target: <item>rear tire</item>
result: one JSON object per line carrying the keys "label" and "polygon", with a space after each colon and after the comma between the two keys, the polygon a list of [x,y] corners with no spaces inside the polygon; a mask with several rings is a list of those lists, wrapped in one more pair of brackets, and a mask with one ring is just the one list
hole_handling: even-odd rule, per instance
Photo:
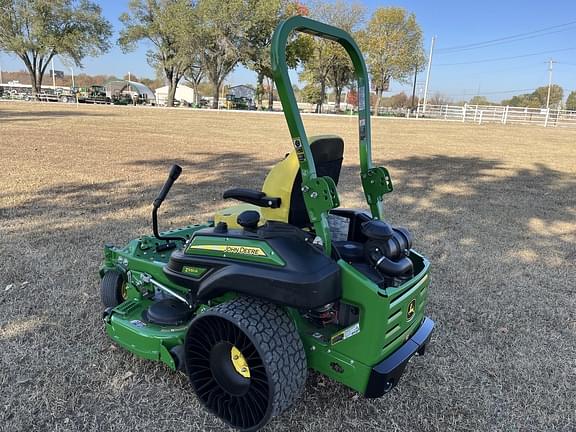
{"label": "rear tire", "polygon": [[192,320],[185,343],[186,369],[195,393],[208,410],[230,425],[244,431],[255,431],[262,427],[273,417],[282,413],[298,398],[304,389],[307,373],[307,366],[304,348],[294,323],[281,307],[253,298],[239,298],[216,306]]}
{"label": "rear tire", "polygon": [[114,307],[126,300],[126,287],[124,278],[122,274],[115,270],[111,270],[105,273],[101,281],[100,288],[101,298],[102,302],[106,308]]}

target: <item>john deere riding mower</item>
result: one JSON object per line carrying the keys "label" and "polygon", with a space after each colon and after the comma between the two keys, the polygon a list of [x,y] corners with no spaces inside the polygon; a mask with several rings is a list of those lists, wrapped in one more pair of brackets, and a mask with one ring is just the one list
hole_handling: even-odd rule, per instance
{"label": "john deere riding mower", "polygon": [[[152,208],[153,235],[137,238],[124,247],[106,246],[100,274],[106,332],[115,342],[140,357],[163,362],[170,368],[185,371],[200,402],[229,425],[242,430],[257,430],[290,406],[302,392],[309,367],[371,398],[382,396],[397,384],[409,360],[416,354],[423,354],[435,323],[424,315],[429,283],[429,262],[412,248],[412,236],[406,229],[394,227],[382,220],[382,196],[393,190],[388,170],[371,165],[369,87],[365,62],[354,40],[342,30],[298,16],[281,23],[274,34],[272,46],[272,68],[295,150],[275,166],[267,176],[261,191],[238,188],[224,192],[224,198],[243,202],[215,213],[213,221],[159,233],[157,212],[182,169],[174,165]],[[358,84],[360,178],[369,211],[340,209],[337,188],[344,152],[344,141],[335,135],[307,138],[289,80],[285,50],[287,39],[294,30],[340,42],[352,59]]]}

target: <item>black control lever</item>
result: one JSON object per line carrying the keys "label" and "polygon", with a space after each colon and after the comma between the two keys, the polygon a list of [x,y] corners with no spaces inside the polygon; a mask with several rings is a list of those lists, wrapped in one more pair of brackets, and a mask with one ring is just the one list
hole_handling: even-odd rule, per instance
{"label": "black control lever", "polygon": [[165,199],[167,195],[174,183],[178,178],[182,172],[182,168],[178,165],[174,164],[172,166],[168,177],[156,199],[154,200],[153,205],[155,208],[159,208]]}
{"label": "black control lever", "polygon": [[[157,211],[165,199],[171,188],[182,172],[182,168],[175,164],[172,166],[168,177],[156,199],[154,200],[153,205],[152,217],[153,233],[156,238],[160,240],[164,240],[168,242],[172,240],[180,240],[184,241],[188,240],[184,237],[179,237],[161,236],[158,230]],[[165,245],[159,246],[157,247],[166,250],[177,246],[176,245],[169,243]]]}

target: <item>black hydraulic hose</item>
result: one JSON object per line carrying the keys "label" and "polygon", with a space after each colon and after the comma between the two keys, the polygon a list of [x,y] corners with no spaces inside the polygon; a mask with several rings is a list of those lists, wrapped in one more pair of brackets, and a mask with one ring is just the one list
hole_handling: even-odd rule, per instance
{"label": "black hydraulic hose", "polygon": [[401,276],[413,271],[413,265],[412,261],[408,257],[404,257],[397,261],[393,261],[382,255],[376,262],[374,265],[379,271],[387,275],[392,276]]}

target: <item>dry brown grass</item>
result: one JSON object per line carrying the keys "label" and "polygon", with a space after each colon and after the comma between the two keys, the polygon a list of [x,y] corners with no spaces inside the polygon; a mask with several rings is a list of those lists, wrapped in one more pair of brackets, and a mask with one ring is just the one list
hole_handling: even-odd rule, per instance
{"label": "dry brown grass", "polygon": [[[0,182],[0,431],[221,430],[223,425],[200,408],[184,376],[115,348],[104,334],[100,318],[97,271],[104,242],[122,243],[150,229],[150,204],[172,161],[182,164],[184,172],[169,198],[162,220],[164,226],[202,220],[223,204],[219,194],[231,186],[259,187],[268,168],[291,148],[283,116],[195,111],[2,103],[0,107],[0,148],[2,175]],[[492,431],[576,430],[576,133],[566,130],[384,120],[376,120],[373,129],[375,159],[390,168],[397,190],[386,198],[387,216],[392,222],[408,226],[415,234],[417,247],[432,259],[434,276],[428,312],[438,323],[427,355],[412,362],[399,387],[391,395],[368,401],[342,386],[311,374],[305,395],[295,407],[269,425],[269,431],[384,430],[421,431],[473,430]],[[310,133],[340,133],[348,143],[341,193],[346,206],[361,206],[357,175],[356,132],[354,119],[305,117]]]}

